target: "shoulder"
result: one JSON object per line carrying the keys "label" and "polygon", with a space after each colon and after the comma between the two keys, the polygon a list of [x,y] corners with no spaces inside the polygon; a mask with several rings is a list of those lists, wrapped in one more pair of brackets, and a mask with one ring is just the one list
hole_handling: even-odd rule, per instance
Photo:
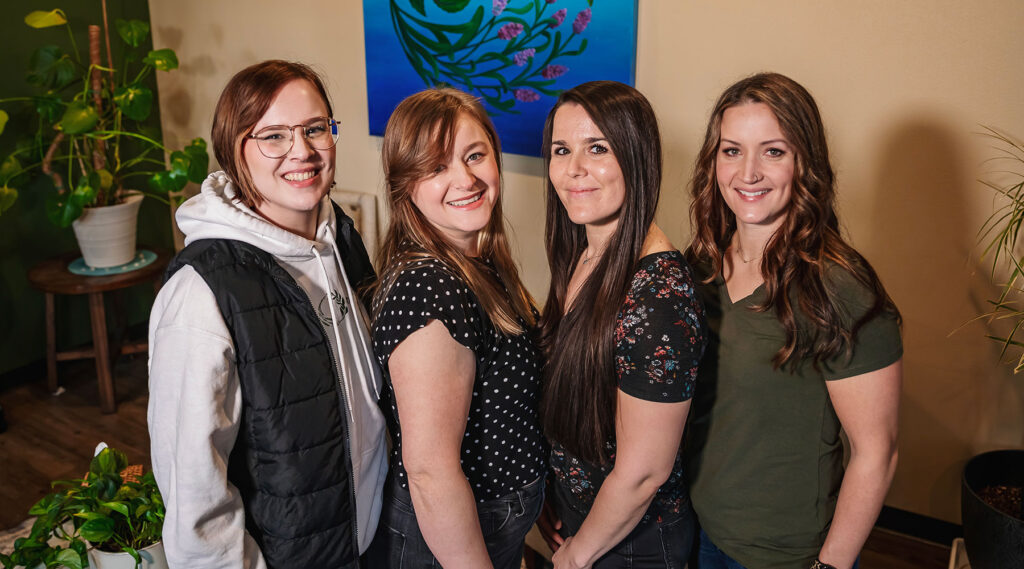
{"label": "shoulder", "polygon": [[193,267],[186,265],[177,271],[161,288],[154,302],[151,312],[150,325],[153,332],[172,329],[185,329],[224,339],[230,342],[230,334],[224,321],[215,296],[203,277],[197,273]]}
{"label": "shoulder", "polygon": [[851,270],[833,262],[829,262],[824,273],[824,285],[836,303],[843,309],[852,314],[862,313],[875,305],[877,293],[872,287],[866,284]]}
{"label": "shoulder", "polygon": [[678,249],[649,254],[641,258],[638,265],[638,269],[634,275],[631,292],[653,288],[663,289],[662,295],[671,294],[690,297],[693,293],[694,277],[692,269]]}
{"label": "shoulder", "polygon": [[379,302],[392,302],[398,299],[430,300],[443,296],[468,296],[469,288],[465,281],[452,269],[436,259],[429,258],[409,262],[400,267],[394,268],[390,276],[385,275],[385,283],[384,296]]}

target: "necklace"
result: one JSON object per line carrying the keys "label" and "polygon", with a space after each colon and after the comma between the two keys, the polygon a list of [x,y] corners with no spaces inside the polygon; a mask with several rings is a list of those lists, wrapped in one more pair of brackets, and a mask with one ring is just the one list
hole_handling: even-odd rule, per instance
{"label": "necklace", "polygon": [[742,262],[745,264],[748,264],[756,260],[760,259],[763,255],[763,251],[756,256],[750,259],[746,259],[743,254],[742,248],[737,244],[736,249],[737,254]]}
{"label": "necklace", "polygon": [[601,253],[595,254],[588,257],[583,258],[581,262],[581,265],[585,265],[595,258],[598,258],[602,256],[603,252]]}

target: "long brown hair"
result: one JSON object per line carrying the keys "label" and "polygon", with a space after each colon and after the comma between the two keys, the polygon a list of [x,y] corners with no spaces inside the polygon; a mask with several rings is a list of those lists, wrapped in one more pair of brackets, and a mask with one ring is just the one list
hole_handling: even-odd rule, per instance
{"label": "long brown hair", "polygon": [[[771,109],[794,153],[795,167],[791,200],[783,223],[767,243],[760,266],[765,281],[766,299],[754,310],[774,312],[785,331],[786,341],[772,360],[777,369],[791,363],[790,370],[809,359],[816,368],[824,361],[845,351],[849,355],[854,337],[861,326],[883,310],[898,311],[868,261],[843,240],[835,210],[835,181],[823,125],[817,105],[809,92],[791,78],[775,73],[761,73],[739,81],[725,90],[712,110],[703,145],[697,157],[692,185],[691,219],[697,233],[686,255],[692,264],[704,263],[710,268],[707,283],[722,273],[724,254],[736,229],[735,217],[724,201],[717,184],[716,166],[723,116],[727,108],[750,103],[763,103]],[[864,315],[851,325],[839,299],[829,285],[828,272],[833,265],[847,271],[873,295],[872,304]],[[811,326],[799,326],[796,307]]]}
{"label": "long brown hair", "polygon": [[550,166],[553,123],[556,112],[564,104],[578,104],[584,109],[607,140],[625,179],[626,192],[615,231],[606,250],[591,274],[582,285],[571,309],[563,313],[572,271],[587,245],[585,227],[572,222],[557,195],[549,176],[546,185],[546,248],[551,277],[549,292],[541,321],[541,345],[546,356],[545,381],[541,405],[541,418],[546,434],[577,456],[592,462],[606,462],[609,458],[605,444],[613,438],[617,383],[613,358],[613,337],[617,314],[624,301],[642,253],[645,239],[653,222],[660,191],[662,164],[661,141],[654,111],[645,97],[633,87],[613,81],[595,81],[580,85],[563,93],[547,116],[542,150],[546,172]]}
{"label": "long brown hair", "polygon": [[411,262],[434,258],[463,278],[496,328],[508,336],[526,332],[521,321],[531,328],[535,323],[532,299],[522,283],[511,255],[504,228],[501,192],[499,192],[488,225],[477,234],[477,251],[480,256],[491,260],[498,275],[497,280],[488,275],[487,269],[448,241],[423,215],[411,200],[417,182],[429,176],[437,166],[450,160],[454,150],[454,134],[460,117],[476,121],[485,131],[499,169],[501,165],[500,143],[494,128],[480,102],[470,95],[452,88],[427,89],[408,97],[396,107],[387,124],[382,145],[382,156],[391,221],[378,258],[380,278],[374,291],[374,319],[377,315],[377,308],[398,274]]}
{"label": "long brown hair", "polygon": [[278,92],[287,84],[294,80],[306,80],[314,86],[322,97],[329,117],[333,115],[331,103],[323,81],[316,71],[302,63],[279,60],[267,60],[247,67],[234,75],[223,90],[215,108],[211,136],[216,159],[227,175],[239,188],[239,200],[251,208],[260,204],[263,198],[252,181],[243,151],[249,132],[268,110]]}

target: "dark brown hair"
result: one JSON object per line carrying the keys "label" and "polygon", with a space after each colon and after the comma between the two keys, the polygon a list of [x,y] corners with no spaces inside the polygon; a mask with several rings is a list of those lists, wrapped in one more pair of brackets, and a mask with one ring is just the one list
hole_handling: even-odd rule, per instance
{"label": "dark brown hair", "polygon": [[322,97],[329,116],[333,116],[330,100],[321,77],[310,67],[301,63],[278,60],[268,60],[247,67],[234,75],[225,87],[215,108],[211,135],[216,159],[228,176],[239,188],[239,200],[250,207],[255,207],[264,200],[252,180],[244,156],[243,147],[251,130],[267,111],[280,89],[293,80],[306,80],[316,88]]}
{"label": "dark brown hair", "polygon": [[387,124],[382,145],[382,160],[387,186],[387,198],[391,219],[378,259],[381,276],[374,291],[374,319],[382,300],[397,276],[411,262],[431,258],[436,259],[465,280],[496,328],[509,336],[526,332],[521,321],[531,328],[535,323],[533,301],[521,281],[505,235],[501,193],[499,192],[488,223],[477,235],[477,253],[494,264],[498,279],[490,275],[488,269],[449,242],[423,215],[411,199],[417,182],[433,174],[437,165],[448,163],[454,153],[454,136],[459,120],[464,117],[474,121],[485,131],[500,173],[501,165],[500,143],[492,123],[478,100],[470,95],[452,88],[427,89],[408,97],[396,107]]}
{"label": "dark brown hair", "polygon": [[541,418],[546,434],[577,456],[593,462],[603,462],[609,459],[605,444],[613,438],[617,384],[613,356],[616,319],[637,267],[659,201],[662,166],[661,142],[655,114],[648,100],[635,88],[613,81],[595,81],[582,84],[561,94],[547,118],[542,151],[546,170],[550,167],[553,124],[556,113],[565,104],[579,104],[605,137],[622,171],[626,190],[616,229],[596,267],[581,287],[570,310],[563,313],[572,271],[587,244],[584,226],[573,223],[561,203],[549,176],[546,185],[546,248],[551,277],[549,292],[541,321],[541,344],[546,357],[545,380],[541,406]]}
{"label": "dark brown hair", "polygon": [[[783,223],[767,243],[760,266],[765,282],[766,300],[754,310],[774,312],[786,332],[786,343],[772,359],[777,368],[810,360],[816,368],[825,360],[852,349],[852,339],[862,325],[883,310],[898,312],[869,262],[843,240],[835,210],[835,181],[823,125],[817,105],[809,92],[791,78],[775,73],[761,73],[739,81],[725,90],[712,111],[702,148],[697,157],[692,184],[691,220],[697,232],[687,254],[690,262],[709,266],[707,283],[722,273],[724,256],[736,227],[735,216],[725,203],[717,184],[716,165],[724,112],[731,107],[752,103],[766,104],[774,114],[787,141],[794,152],[795,167],[790,204]],[[863,316],[851,324],[835,291],[830,288],[827,273],[833,265],[848,272],[873,294],[872,305]],[[795,307],[810,326],[798,325]]]}

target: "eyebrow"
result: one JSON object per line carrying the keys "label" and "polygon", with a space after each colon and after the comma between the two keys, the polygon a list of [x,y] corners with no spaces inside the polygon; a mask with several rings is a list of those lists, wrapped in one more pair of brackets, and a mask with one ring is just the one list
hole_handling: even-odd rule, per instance
{"label": "eyebrow", "polygon": [[[290,125],[280,124],[270,124],[257,129],[253,128],[254,132],[258,132],[264,130],[268,128],[279,127],[287,127]],[[310,117],[302,122],[296,124],[306,126],[312,122],[318,119],[325,118],[325,117],[318,115]]]}
{"label": "eyebrow", "polygon": [[471,150],[473,150],[479,147],[487,148],[489,145],[483,140],[479,140],[471,143],[463,148],[462,151],[463,154]]}
{"label": "eyebrow", "polygon": [[[790,145],[788,141],[782,138],[772,139],[765,141],[760,142],[759,145],[776,144],[780,143]],[[722,137],[721,142],[732,144],[737,146],[741,146],[741,143]]]}
{"label": "eyebrow", "polygon": [[[583,141],[588,144],[596,142],[607,142],[607,138],[603,137],[589,137]],[[557,145],[568,146],[566,142],[562,140],[554,140],[550,143],[553,145]]]}

